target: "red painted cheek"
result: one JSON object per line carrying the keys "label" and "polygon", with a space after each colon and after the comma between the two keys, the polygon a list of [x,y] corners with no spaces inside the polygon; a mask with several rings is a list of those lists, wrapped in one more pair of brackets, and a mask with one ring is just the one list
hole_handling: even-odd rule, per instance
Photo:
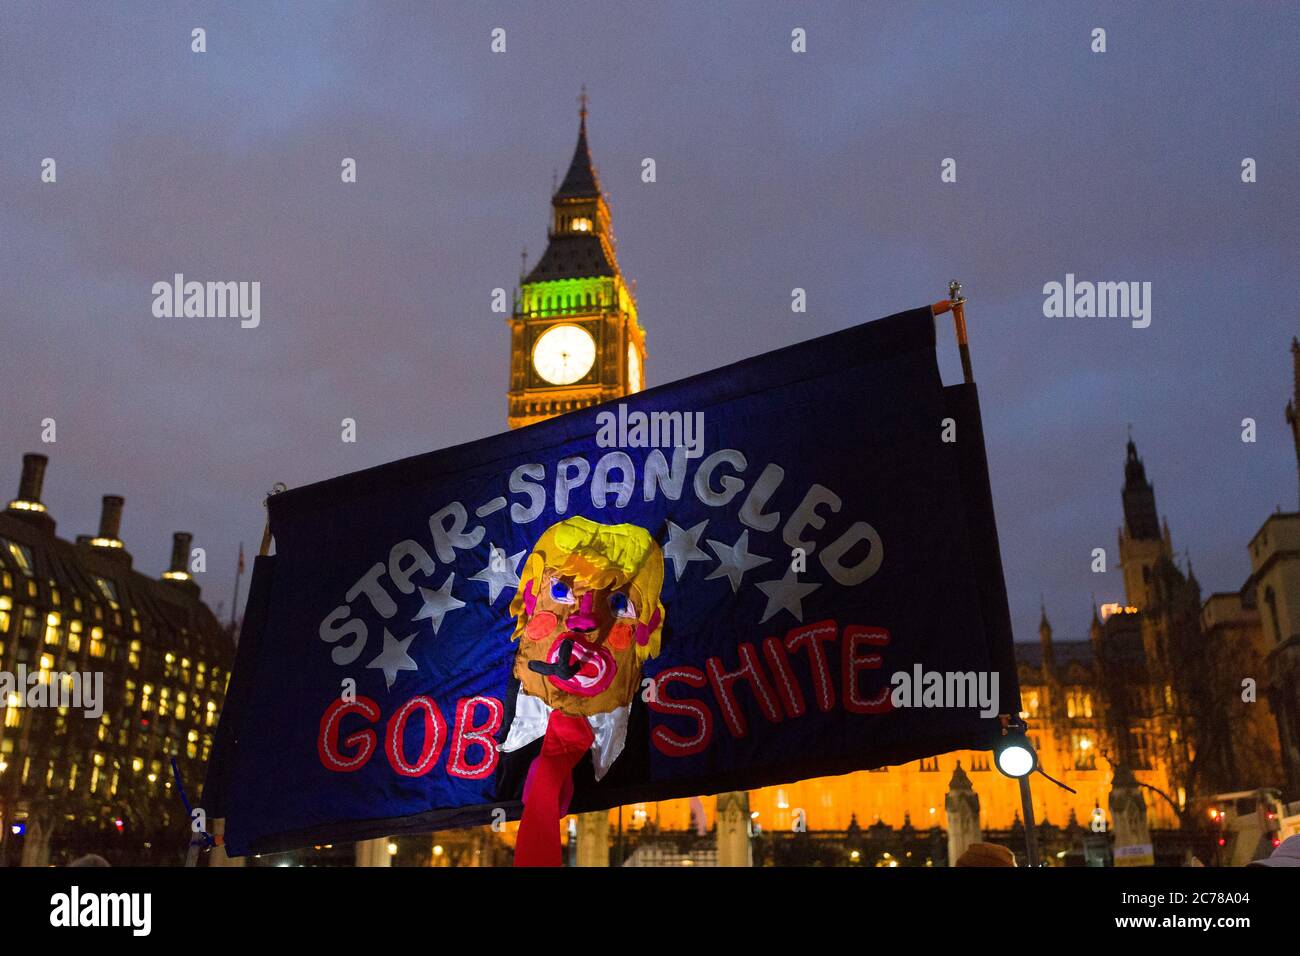
{"label": "red painted cheek", "polygon": [[659,624],[661,617],[659,610],[656,610],[649,623],[642,623],[637,625],[635,633],[635,638],[639,646],[646,646],[649,642],[650,636],[653,631]]}
{"label": "red painted cheek", "polygon": [[550,636],[558,626],[557,616],[549,612],[543,611],[533,616],[525,627],[524,632],[527,637],[534,641],[540,641]]}
{"label": "red painted cheek", "polygon": [[610,630],[607,641],[610,647],[618,651],[625,650],[630,644],[633,639],[633,625],[627,622],[619,622]]}

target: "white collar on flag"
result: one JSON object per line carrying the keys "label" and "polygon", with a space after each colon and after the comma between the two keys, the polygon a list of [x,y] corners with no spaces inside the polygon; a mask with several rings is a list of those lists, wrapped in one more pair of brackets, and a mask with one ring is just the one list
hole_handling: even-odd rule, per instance
{"label": "white collar on flag", "polygon": [[[590,715],[587,719],[594,735],[594,741],[591,748],[595,780],[602,779],[624,748],[630,705],[626,705],[609,712]],[[552,708],[540,699],[524,692],[521,686],[517,692],[514,716],[506,740],[499,748],[504,752],[513,752],[544,736]]]}

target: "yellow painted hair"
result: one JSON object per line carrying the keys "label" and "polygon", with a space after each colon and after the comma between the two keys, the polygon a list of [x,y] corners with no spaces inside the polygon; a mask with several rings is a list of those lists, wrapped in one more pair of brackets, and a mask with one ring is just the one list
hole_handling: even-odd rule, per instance
{"label": "yellow painted hair", "polygon": [[660,547],[645,529],[631,524],[605,525],[575,515],[554,524],[541,535],[525,563],[510,610],[517,622],[511,639],[517,640],[524,629],[524,595],[531,583],[536,596],[548,569],[557,576],[570,577],[581,587],[589,589],[618,589],[626,586],[640,623],[648,625],[658,611],[659,619],[646,644],[636,646],[638,660],[658,656],[665,613],[660,598],[664,575],[664,559]]}

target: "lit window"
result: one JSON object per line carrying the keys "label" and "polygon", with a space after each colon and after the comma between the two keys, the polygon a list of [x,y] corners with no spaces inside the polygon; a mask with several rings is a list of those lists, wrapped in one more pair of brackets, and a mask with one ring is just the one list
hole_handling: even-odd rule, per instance
{"label": "lit window", "polygon": [[98,658],[105,656],[105,644],[103,639],[104,635],[103,628],[98,626],[94,626],[91,631],[91,638],[89,651],[90,656]]}
{"label": "lit window", "polygon": [[30,578],[33,574],[33,564],[31,552],[27,547],[6,539],[0,539],[0,543],[15,562],[19,570]]}
{"label": "lit window", "polygon": [[96,576],[94,580],[100,591],[114,609],[118,608],[118,596],[114,582],[108,579]]}
{"label": "lit window", "polygon": [[1075,770],[1091,770],[1095,769],[1096,756],[1092,741],[1089,735],[1082,733],[1072,733],[1071,738],[1071,748]]}
{"label": "lit window", "polygon": [[44,641],[46,644],[56,646],[61,643],[61,631],[59,626],[61,622],[61,618],[59,612],[51,612],[47,614],[47,621]]}

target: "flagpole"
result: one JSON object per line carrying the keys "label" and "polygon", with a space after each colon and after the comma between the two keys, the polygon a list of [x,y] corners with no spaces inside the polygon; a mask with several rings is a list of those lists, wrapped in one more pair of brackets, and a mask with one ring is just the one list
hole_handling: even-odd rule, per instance
{"label": "flagpole", "polygon": [[973,384],[974,381],[964,309],[966,299],[961,293],[961,283],[955,279],[949,282],[949,298],[935,303],[931,307],[934,317],[952,311],[956,336],[963,373],[963,379],[966,384]]}
{"label": "flagpole", "polygon": [[[269,524],[269,509],[265,521],[262,539],[259,549],[258,556],[268,556],[272,541],[272,537]],[[269,497],[287,490],[287,486],[282,482],[276,482],[264,500],[264,508],[266,508],[269,501]]]}
{"label": "flagpole", "polygon": [[[214,841],[213,851],[209,866],[244,866],[242,857],[236,862],[231,861],[225,850],[224,841],[224,818],[217,818],[212,821]],[[268,510],[258,555],[265,556],[269,553],[272,538],[269,525],[269,510]],[[192,868],[197,865],[197,846],[191,843],[184,865]],[[286,491],[288,486],[281,482],[276,482],[262,503],[266,509],[270,496]],[[235,598],[236,605],[241,571],[237,568]],[[231,626],[233,631],[234,611],[232,610]],[[240,547],[242,557],[242,541]]]}
{"label": "flagpole", "polygon": [[[961,294],[962,285],[958,280],[950,280],[949,285],[949,298],[932,304],[931,310],[935,317],[951,311],[953,315],[955,332],[965,384],[973,384],[974,380],[964,308],[967,299]],[[1026,776],[1018,778],[1018,786],[1022,807],[1022,816],[1025,826],[1026,851],[1030,868],[1039,866],[1036,833],[1036,827],[1029,781]]]}

